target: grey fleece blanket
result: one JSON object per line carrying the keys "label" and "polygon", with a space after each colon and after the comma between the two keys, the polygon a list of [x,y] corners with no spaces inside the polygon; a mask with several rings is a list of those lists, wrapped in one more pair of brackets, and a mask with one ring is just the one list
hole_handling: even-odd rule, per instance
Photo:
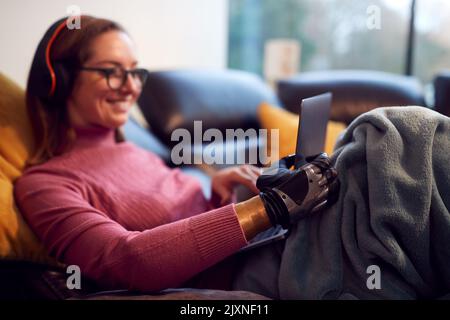
{"label": "grey fleece blanket", "polygon": [[243,272],[244,288],[282,299],[397,299],[438,298],[450,293],[450,118],[421,107],[391,107],[376,109],[360,116],[352,122],[337,145],[333,158],[341,184],[338,202],[323,212],[301,221],[293,229],[283,249],[280,245],[257,252],[250,258],[245,267],[259,268],[259,277],[264,274],[262,282],[252,281],[258,277],[248,270]]}
{"label": "grey fleece blanket", "polygon": [[[450,293],[450,118],[421,107],[378,108],[361,116],[351,124],[338,144],[333,156],[341,184],[341,188],[338,202],[320,215],[301,221],[294,229],[285,246],[281,261],[279,280],[279,293],[281,298],[308,298],[312,299],[356,297],[365,299],[374,298],[404,299],[425,297],[434,298]],[[380,281],[378,287],[376,267],[368,267],[376,265],[379,269]]]}

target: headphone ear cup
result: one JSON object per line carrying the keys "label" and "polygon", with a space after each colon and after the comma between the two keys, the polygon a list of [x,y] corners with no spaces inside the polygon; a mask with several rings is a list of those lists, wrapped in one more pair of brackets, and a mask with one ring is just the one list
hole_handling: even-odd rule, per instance
{"label": "headphone ear cup", "polygon": [[[49,96],[52,86],[52,78],[50,70],[46,60],[46,55],[47,49],[51,49],[52,38],[57,36],[62,24],[66,21],[67,18],[62,18],[57,21],[48,29],[39,43],[34,56],[29,75],[27,87],[27,91],[42,99],[53,99]],[[57,82],[59,79],[55,71]]]}
{"label": "headphone ear cup", "polygon": [[53,67],[56,81],[56,85],[55,89],[54,94],[50,99],[55,102],[60,103],[64,103],[70,93],[70,89],[72,84],[72,78],[70,70],[63,63],[57,62],[53,64]]}
{"label": "headphone ear cup", "polygon": [[39,44],[34,56],[33,62],[31,67],[28,80],[27,89],[30,92],[34,95],[40,98],[47,98],[50,91],[52,80],[50,72],[46,64],[45,57],[45,51],[49,35],[45,35]]}

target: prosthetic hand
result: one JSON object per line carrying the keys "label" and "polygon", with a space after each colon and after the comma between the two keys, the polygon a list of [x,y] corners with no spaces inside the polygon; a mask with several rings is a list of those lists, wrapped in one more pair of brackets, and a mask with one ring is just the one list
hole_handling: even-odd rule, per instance
{"label": "prosthetic hand", "polygon": [[260,191],[260,196],[270,220],[273,225],[281,224],[286,229],[292,222],[296,222],[308,214],[319,210],[335,201],[339,188],[339,184],[336,171],[331,165],[330,159],[324,152],[318,155],[306,158],[306,164],[295,170],[288,169],[294,165],[295,155],[291,155],[280,160],[277,165],[270,168],[258,178],[256,186]]}

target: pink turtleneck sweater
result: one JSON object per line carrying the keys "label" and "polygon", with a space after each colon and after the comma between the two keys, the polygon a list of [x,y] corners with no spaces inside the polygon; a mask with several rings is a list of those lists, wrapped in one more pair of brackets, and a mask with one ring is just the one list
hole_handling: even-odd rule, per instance
{"label": "pink turtleneck sweater", "polygon": [[170,169],[155,155],[128,142],[116,143],[114,139],[114,131],[101,128],[77,130],[77,140],[72,150],[45,163],[28,169],[15,185],[16,201],[24,217],[51,254],[64,263],[79,265],[82,274],[109,288],[123,288],[150,291],[179,286],[194,275],[232,254],[247,243],[237,218],[233,204],[214,209],[204,197],[199,184],[194,178],[186,175],[177,169]]}

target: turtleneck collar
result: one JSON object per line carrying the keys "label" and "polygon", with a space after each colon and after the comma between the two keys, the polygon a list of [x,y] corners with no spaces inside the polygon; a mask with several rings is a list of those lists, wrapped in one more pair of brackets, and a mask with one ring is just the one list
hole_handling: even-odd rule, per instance
{"label": "turtleneck collar", "polygon": [[115,138],[115,129],[112,129],[104,127],[98,126],[99,127],[79,128],[74,128],[75,133],[76,135],[76,139],[74,144],[74,148],[78,149],[79,148],[85,148],[101,146],[111,146],[116,143]]}

